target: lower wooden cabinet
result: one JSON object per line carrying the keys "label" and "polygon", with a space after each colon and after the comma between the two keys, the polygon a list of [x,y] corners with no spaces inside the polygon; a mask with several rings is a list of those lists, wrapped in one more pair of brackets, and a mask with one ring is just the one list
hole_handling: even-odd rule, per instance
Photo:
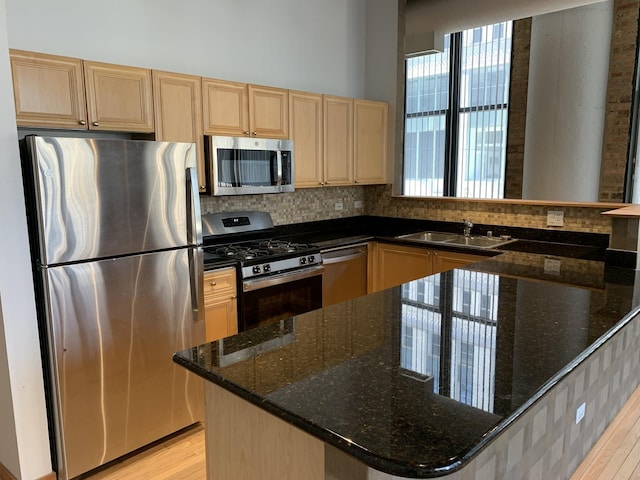
{"label": "lower wooden cabinet", "polygon": [[236,275],[234,267],[230,267],[221,269],[205,272],[203,285],[204,293],[205,319],[205,341],[209,342],[238,333],[237,316],[237,310]]}
{"label": "lower wooden cabinet", "polygon": [[381,290],[395,286],[433,274],[442,272],[484,259],[483,255],[478,255],[397,244],[376,243],[374,247],[374,254],[375,260],[372,273],[373,277],[371,285],[373,291]]}

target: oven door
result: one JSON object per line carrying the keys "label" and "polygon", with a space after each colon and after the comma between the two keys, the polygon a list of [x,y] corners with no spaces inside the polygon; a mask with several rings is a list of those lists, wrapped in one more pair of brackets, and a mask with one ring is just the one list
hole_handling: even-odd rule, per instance
{"label": "oven door", "polygon": [[242,293],[239,297],[238,314],[238,326],[240,332],[265,324],[293,316],[322,307],[322,275],[324,268],[319,265],[312,267],[255,279],[249,279],[242,282]]}

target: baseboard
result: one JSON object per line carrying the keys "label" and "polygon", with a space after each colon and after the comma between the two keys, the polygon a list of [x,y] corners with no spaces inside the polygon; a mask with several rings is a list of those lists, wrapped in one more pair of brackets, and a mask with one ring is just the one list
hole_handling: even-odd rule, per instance
{"label": "baseboard", "polygon": [[[17,480],[1,462],[0,464],[0,480]],[[38,478],[37,480],[56,480],[56,475],[54,471],[44,476]]]}

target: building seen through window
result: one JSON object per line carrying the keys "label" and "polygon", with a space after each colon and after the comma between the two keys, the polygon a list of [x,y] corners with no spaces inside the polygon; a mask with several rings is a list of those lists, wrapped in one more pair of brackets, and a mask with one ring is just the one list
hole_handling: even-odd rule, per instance
{"label": "building seen through window", "polygon": [[448,196],[478,198],[504,198],[507,120],[512,30],[512,22],[505,22],[453,34],[446,37],[444,52],[409,58],[406,63],[403,188],[404,196]]}

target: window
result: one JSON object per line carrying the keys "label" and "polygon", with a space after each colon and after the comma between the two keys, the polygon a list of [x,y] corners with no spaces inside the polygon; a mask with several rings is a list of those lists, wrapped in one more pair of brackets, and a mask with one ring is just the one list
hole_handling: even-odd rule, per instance
{"label": "window", "polygon": [[504,198],[506,141],[512,26],[511,21],[451,34],[446,38],[444,52],[409,58],[406,63],[403,187],[403,194],[410,196],[449,196],[479,198]]}

